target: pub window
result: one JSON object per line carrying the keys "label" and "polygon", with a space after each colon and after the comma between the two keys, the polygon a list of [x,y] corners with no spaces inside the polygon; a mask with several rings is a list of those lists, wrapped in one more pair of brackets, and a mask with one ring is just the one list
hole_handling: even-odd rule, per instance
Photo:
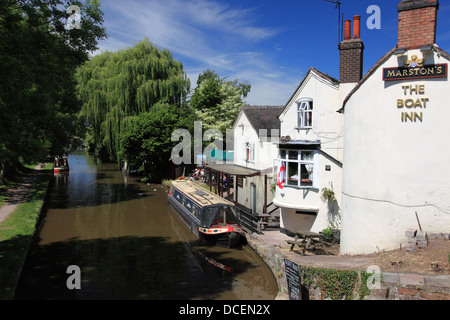
{"label": "pub window", "polygon": [[312,128],[313,114],[313,100],[309,98],[305,98],[297,101],[297,128],[303,129],[308,128]]}
{"label": "pub window", "polygon": [[253,162],[255,161],[255,144],[253,143],[245,143],[243,153],[244,151],[243,158],[244,161]]}
{"label": "pub window", "polygon": [[286,171],[285,176],[286,177],[283,184],[289,186],[307,188],[313,188],[317,187],[317,177],[316,179],[317,169],[316,161],[317,155],[317,151],[311,150],[280,150],[279,161],[279,168],[283,167]]}

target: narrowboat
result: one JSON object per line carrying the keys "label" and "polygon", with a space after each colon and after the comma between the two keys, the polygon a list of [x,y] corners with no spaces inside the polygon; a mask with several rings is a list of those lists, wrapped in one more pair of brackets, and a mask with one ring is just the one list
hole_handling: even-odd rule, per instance
{"label": "narrowboat", "polygon": [[196,236],[203,241],[226,247],[233,247],[241,243],[245,236],[243,229],[239,225],[234,204],[208,191],[188,180],[177,180],[172,183],[168,197],[169,204]]}
{"label": "narrowboat", "polygon": [[68,162],[67,157],[55,157],[54,162],[53,171],[54,173],[58,173],[69,172],[69,166]]}

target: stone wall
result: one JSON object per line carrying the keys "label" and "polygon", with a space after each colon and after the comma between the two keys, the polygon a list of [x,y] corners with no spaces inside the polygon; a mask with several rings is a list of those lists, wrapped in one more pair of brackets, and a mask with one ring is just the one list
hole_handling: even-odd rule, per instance
{"label": "stone wall", "polygon": [[[433,275],[402,273],[393,273],[381,272],[381,281],[379,289],[373,289],[361,294],[361,288],[367,281],[367,277],[363,277],[364,271],[357,271],[357,279],[351,292],[349,297],[340,297],[344,299],[357,300],[361,299],[368,300],[450,300],[450,275]],[[288,257],[277,247],[272,245],[268,245],[261,242],[249,240],[248,243],[271,269],[278,284],[279,292],[276,300],[288,300],[288,290],[285,272],[284,259]],[[324,294],[324,289],[320,287],[321,279],[315,279],[314,281],[305,281],[303,273],[302,276],[302,295],[304,300],[316,300],[331,299]],[[340,270],[344,273],[351,270]],[[304,284],[308,282],[308,286]]]}
{"label": "stone wall", "polygon": [[450,275],[432,275],[403,273],[383,273],[383,277],[382,288],[372,290],[370,295],[365,299],[372,300],[450,300]]}

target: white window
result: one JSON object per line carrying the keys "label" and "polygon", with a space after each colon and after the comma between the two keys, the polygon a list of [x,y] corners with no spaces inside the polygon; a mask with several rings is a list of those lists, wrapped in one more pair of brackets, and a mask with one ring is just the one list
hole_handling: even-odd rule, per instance
{"label": "white window", "polygon": [[245,143],[244,146],[243,155],[243,159],[244,161],[253,162],[255,161],[255,144],[253,143]]}
{"label": "white window", "polygon": [[302,128],[300,129],[308,128],[312,128],[313,122],[313,100],[309,98],[305,98],[297,101],[297,128]]}
{"label": "white window", "polygon": [[317,151],[313,150],[296,150],[280,149],[279,159],[280,167],[283,162],[286,172],[286,178],[283,185],[306,188],[317,188]]}

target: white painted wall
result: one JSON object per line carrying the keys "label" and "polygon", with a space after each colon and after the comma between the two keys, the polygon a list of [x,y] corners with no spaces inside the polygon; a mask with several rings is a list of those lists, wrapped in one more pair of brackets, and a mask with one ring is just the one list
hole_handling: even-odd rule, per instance
{"label": "white painted wall", "polygon": [[[277,145],[273,143],[271,138],[259,138],[257,133],[246,116],[244,112],[241,112],[236,121],[234,127],[234,164],[248,168],[260,170],[264,170],[272,167],[273,163],[273,159],[277,157],[278,150]],[[253,194],[251,189],[253,183],[256,187],[256,208],[258,213],[263,213],[264,201],[264,176],[258,176],[244,179],[243,184],[243,188],[239,188],[238,193],[238,202],[250,209],[252,208]],[[255,143],[255,162],[243,161],[243,154],[244,150],[243,145],[247,142]],[[270,191],[270,186],[273,178],[269,175],[267,182],[267,204],[271,203],[274,196]],[[268,135],[270,135],[270,130],[267,131]]]}
{"label": "white painted wall", "polygon": [[[280,116],[281,124],[281,136],[290,136],[292,140],[300,140],[321,141],[321,149],[324,153],[319,152],[316,159],[316,175],[318,182],[316,189],[312,189],[284,186],[285,193],[282,197],[277,187],[274,203],[282,208],[317,212],[317,217],[310,231],[318,232],[326,228],[332,223],[339,227],[340,223],[341,190],[342,168],[339,164],[343,158],[343,150],[344,118],[342,114],[337,113],[345,96],[355,85],[347,85],[340,88],[339,85],[325,79],[310,69],[302,84],[295,93]],[[297,129],[297,101],[302,98],[310,98],[314,100],[313,129]],[[331,188],[335,191],[337,202],[333,204],[321,201],[321,191],[323,187]],[[289,226],[284,222],[292,219],[287,214],[293,215],[292,210],[281,210],[281,227],[290,230]],[[331,166],[331,171],[324,170],[327,165]],[[339,161],[334,161],[333,158]]]}
{"label": "white painted wall", "polygon": [[[281,125],[281,136],[289,136],[294,140],[322,140],[322,149],[338,160],[342,161],[343,141],[343,124],[344,118],[336,112],[339,108],[341,97],[338,85],[333,84],[319,76],[313,70],[308,73],[302,86],[297,91],[289,102],[286,108],[280,117]],[[313,129],[297,129],[297,106],[296,101],[302,98],[309,98],[313,99],[314,103],[313,124]]]}
{"label": "white painted wall", "polygon": [[[409,228],[419,229],[415,214],[417,211],[423,231],[430,233],[450,233],[450,153],[449,130],[450,108],[448,104],[448,94],[450,90],[448,78],[394,81],[383,82],[382,77],[382,69],[388,67],[398,67],[406,59],[400,60],[394,54],[370,76],[352,96],[345,107],[345,140],[343,181],[341,247],[341,254],[358,254],[398,248],[402,244],[406,243],[405,231]],[[416,112],[423,112],[423,122],[401,123],[401,112],[406,110],[397,108],[397,99],[411,98],[429,98],[426,109],[416,108]],[[425,95],[405,95],[402,87],[407,85],[425,85]],[[442,56],[434,53],[424,57],[426,64],[436,64],[449,62]],[[421,56],[420,50],[409,50],[408,56],[415,54]]]}

